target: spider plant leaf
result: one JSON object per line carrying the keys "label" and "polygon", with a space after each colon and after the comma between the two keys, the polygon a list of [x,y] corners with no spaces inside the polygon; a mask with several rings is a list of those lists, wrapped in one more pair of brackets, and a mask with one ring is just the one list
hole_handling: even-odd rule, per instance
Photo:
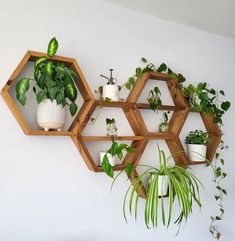
{"label": "spider plant leaf", "polygon": [[19,102],[24,106],[26,103],[26,93],[29,89],[30,85],[29,80],[29,78],[25,77],[18,81],[18,84],[17,82],[15,90],[16,92],[16,97]]}
{"label": "spider plant leaf", "polygon": [[55,37],[51,39],[48,45],[47,55],[50,57],[52,57],[56,54],[58,47],[59,43],[58,45],[58,42]]}

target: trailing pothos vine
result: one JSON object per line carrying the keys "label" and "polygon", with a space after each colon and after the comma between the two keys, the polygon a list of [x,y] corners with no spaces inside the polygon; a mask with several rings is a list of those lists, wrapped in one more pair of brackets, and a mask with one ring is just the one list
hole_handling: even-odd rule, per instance
{"label": "trailing pothos vine", "polygon": [[217,193],[214,197],[217,204],[218,210],[217,214],[213,216],[211,216],[210,233],[211,233],[214,239],[219,240],[221,236],[221,232],[219,230],[217,226],[217,223],[222,220],[223,220],[224,213],[224,209],[223,202],[225,196],[227,196],[227,192],[225,188],[221,185],[221,182],[226,178],[227,174],[227,173],[223,171],[222,167],[224,166],[224,160],[221,153],[224,150],[228,149],[228,148],[227,144],[226,146],[223,140],[221,140],[218,150],[215,157],[215,161],[211,164],[212,169],[213,167],[214,176],[213,181],[215,185]]}

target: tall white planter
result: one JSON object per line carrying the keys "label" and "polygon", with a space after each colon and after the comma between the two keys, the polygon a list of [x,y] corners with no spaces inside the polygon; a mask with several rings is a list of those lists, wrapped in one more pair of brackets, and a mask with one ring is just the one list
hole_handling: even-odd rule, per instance
{"label": "tall white planter", "polygon": [[65,123],[65,108],[60,104],[61,105],[57,105],[56,100],[51,101],[50,99],[44,99],[37,107],[37,121],[38,125],[46,131],[50,131],[48,130],[53,129],[60,131],[63,127]]}
{"label": "tall white planter", "polygon": [[[114,157],[111,157],[113,156],[109,153],[107,153],[107,157],[111,166],[115,166],[115,161]],[[102,166],[103,159],[106,153],[107,152],[100,152],[100,166]]]}
{"label": "tall white planter", "polygon": [[[168,180],[168,176],[166,175],[159,175],[158,178],[158,196],[166,196],[168,192],[169,183]],[[151,175],[151,176],[149,180],[149,186],[152,181],[154,177],[154,175]]]}
{"label": "tall white planter", "polygon": [[110,85],[104,85],[103,88],[103,95],[102,93],[103,99],[107,98],[112,100],[114,101],[118,101],[119,99],[119,87],[116,85],[108,84]]}
{"label": "tall white planter", "polygon": [[199,161],[197,162],[205,161],[206,155],[207,146],[206,145],[196,144],[188,144],[187,146],[187,150],[190,162],[191,161],[195,161],[195,162]]}

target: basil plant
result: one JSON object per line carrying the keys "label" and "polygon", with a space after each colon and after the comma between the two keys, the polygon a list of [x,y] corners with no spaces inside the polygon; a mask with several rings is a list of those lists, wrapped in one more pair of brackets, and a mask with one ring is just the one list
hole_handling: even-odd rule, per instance
{"label": "basil plant", "polygon": [[37,59],[34,64],[34,78],[24,77],[17,82],[15,90],[16,92],[16,97],[20,104],[24,106],[26,103],[26,94],[30,87],[31,81],[33,82],[33,90],[36,96],[37,103],[40,104],[44,99],[56,100],[57,104],[64,106],[68,104],[71,116],[74,116],[76,113],[78,108],[75,102],[77,97],[77,90],[75,86],[75,79],[79,79],[79,77],[73,70],[66,66],[61,62],[53,60],[52,57],[56,54],[58,47],[58,42],[56,38],[52,38],[48,45],[47,56],[44,56]]}

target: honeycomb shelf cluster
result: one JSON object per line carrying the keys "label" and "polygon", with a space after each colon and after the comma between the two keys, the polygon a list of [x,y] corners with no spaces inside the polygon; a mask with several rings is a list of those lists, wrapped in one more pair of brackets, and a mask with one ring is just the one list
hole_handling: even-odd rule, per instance
{"label": "honeycomb shelf cluster", "polygon": [[[121,102],[115,101],[104,101],[96,100],[76,60],[72,58],[57,56],[52,57],[56,61],[60,61],[74,70],[80,76],[80,80],[76,80],[76,85],[84,101],[82,105],[68,130],[60,132],[56,131],[52,131],[46,132],[42,130],[32,130],[17,106],[10,93],[10,89],[28,62],[33,62],[38,58],[46,54],[33,51],[28,51],[23,58],[3,88],[1,93],[5,101],[15,117],[25,134],[30,135],[65,136],[70,136],[75,144],[87,166],[91,170],[95,172],[103,172],[102,168],[95,163],[85,144],[86,142],[111,141],[111,137],[105,136],[83,136],[82,133],[97,106],[101,103],[104,107],[121,108],[123,111],[133,131],[134,136],[117,136],[114,140],[127,141],[132,141],[131,145],[137,150],[133,153],[126,154],[122,163],[114,166],[114,170],[123,170],[127,164],[127,160],[136,166],[141,158],[146,146],[150,140],[165,140],[166,143],[171,153],[182,152],[182,154],[174,156],[175,164],[185,166],[193,164],[201,164],[206,162],[190,162],[179,137],[182,128],[188,116],[191,111],[178,84],[178,80],[166,74],[155,72],[149,72],[144,74],[139,78],[125,101]],[[149,132],[143,119],[140,113],[140,109],[150,109],[148,104],[138,102],[139,97],[149,79],[161,81],[165,81],[173,100],[174,106],[162,105],[159,110],[172,111],[173,113],[169,122],[169,132]],[[203,122],[211,137],[211,141],[207,149],[207,159],[212,161],[214,157],[222,135],[218,125],[213,122],[213,115],[206,116],[202,113],[200,113]],[[139,190],[141,196],[145,198],[146,192],[142,185]],[[134,170],[130,179],[133,181],[138,174],[136,170]]]}

